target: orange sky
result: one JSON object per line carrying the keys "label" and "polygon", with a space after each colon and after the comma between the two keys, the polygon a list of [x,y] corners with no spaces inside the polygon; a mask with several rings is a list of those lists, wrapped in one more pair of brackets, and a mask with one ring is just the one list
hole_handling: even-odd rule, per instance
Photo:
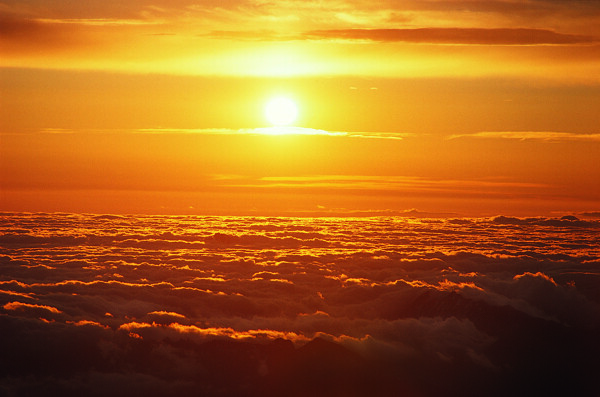
{"label": "orange sky", "polygon": [[[599,210],[600,191],[600,4],[588,1],[250,1],[85,1],[0,1],[0,210],[226,214],[393,213],[415,208],[429,212],[455,212],[467,215],[533,215]],[[264,115],[264,104],[275,95],[286,95],[298,105],[299,115],[293,126],[274,136]]]}

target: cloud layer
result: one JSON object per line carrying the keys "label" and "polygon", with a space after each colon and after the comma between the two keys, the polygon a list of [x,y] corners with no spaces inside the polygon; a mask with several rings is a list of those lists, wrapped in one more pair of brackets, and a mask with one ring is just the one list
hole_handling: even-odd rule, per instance
{"label": "cloud layer", "polygon": [[4,213],[2,217],[0,300],[0,328],[3,334],[0,387],[10,395],[50,393],[94,395],[144,393],[151,395],[399,395],[502,395],[518,389],[518,395],[556,391],[594,396],[593,381],[600,347],[595,339],[600,327],[598,221],[588,217],[451,219],[382,217],[376,218],[295,218],[181,217]]}

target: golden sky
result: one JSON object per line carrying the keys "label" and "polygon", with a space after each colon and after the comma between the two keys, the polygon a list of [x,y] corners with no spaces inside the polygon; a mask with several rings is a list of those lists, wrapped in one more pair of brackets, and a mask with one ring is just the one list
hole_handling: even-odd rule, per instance
{"label": "golden sky", "polygon": [[[523,214],[532,215],[599,210],[600,192],[600,3],[591,1],[235,1],[28,1],[0,1],[0,180],[2,188],[0,210],[177,213],[398,213],[413,208],[428,212],[455,212],[468,215]],[[287,96],[298,106],[298,117],[290,127],[272,127],[263,112],[267,102],[275,96]]]}

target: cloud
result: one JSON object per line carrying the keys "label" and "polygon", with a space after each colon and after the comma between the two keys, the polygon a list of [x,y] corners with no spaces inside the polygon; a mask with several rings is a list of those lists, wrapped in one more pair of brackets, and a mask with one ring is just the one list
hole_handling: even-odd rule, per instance
{"label": "cloud", "polygon": [[467,13],[488,13],[519,16],[524,15],[533,16],[560,13],[571,17],[597,15],[600,11],[596,2],[585,0],[567,1],[538,0],[525,3],[505,1],[410,1],[399,3],[390,1],[365,2],[361,0],[320,2],[301,2],[290,0],[275,2],[248,0],[204,1],[201,6],[189,0],[166,1],[162,0],[153,1],[141,0],[130,1],[126,4],[109,2],[92,1],[75,5],[65,0],[57,0],[50,6],[40,1],[29,1],[27,7],[16,5],[4,6],[14,10],[28,11],[33,15],[48,14],[56,17],[89,19],[106,18],[123,18],[178,15],[185,12],[198,14],[208,18],[221,19],[243,14],[247,17],[260,16],[268,20],[278,20],[293,21],[303,17],[305,22],[310,21],[325,23],[328,19],[355,24],[365,24],[402,17],[398,13],[404,11]]}
{"label": "cloud", "polygon": [[528,218],[521,218],[502,216],[497,216],[492,219],[493,222],[499,224],[512,225],[535,225],[561,227],[586,227],[595,228],[600,226],[597,222],[593,221],[580,220],[579,218],[572,216],[564,216],[560,218],[544,218],[540,217]]}
{"label": "cloud", "polygon": [[263,135],[272,136],[301,135],[343,137],[381,139],[389,139],[400,140],[413,135],[409,133],[370,132],[355,132],[329,131],[311,128],[290,126],[279,126],[277,127],[268,127],[248,129],[167,129],[163,128],[145,129],[139,129],[131,132],[150,134],[192,134],[215,135]]}
{"label": "cloud", "polygon": [[302,37],[297,34],[283,33],[276,30],[257,30],[253,31],[249,30],[216,30],[200,35],[203,37],[218,39],[241,41],[292,41],[302,39]]}
{"label": "cloud", "polygon": [[500,139],[533,140],[538,140],[554,142],[567,141],[588,141],[595,142],[600,141],[600,133],[585,134],[579,133],[540,131],[499,131],[495,132],[480,132],[471,134],[453,135],[449,137],[450,139],[465,138],[477,138]]}
{"label": "cloud", "polygon": [[577,214],[584,217],[593,218],[600,218],[600,211],[593,211],[589,212],[585,212],[579,213]]}
{"label": "cloud", "polygon": [[[271,136],[319,136],[342,137],[373,139],[379,139],[402,140],[408,137],[413,137],[414,133],[365,131],[352,132],[348,131],[330,131],[305,127],[289,126],[278,126],[276,127],[266,127],[237,129],[221,128],[204,128],[200,129],[180,128],[144,128],[128,130],[119,130],[81,129],[75,130],[60,128],[49,128],[41,129],[35,132],[39,134],[91,134],[114,133],[150,134],[152,135],[165,134],[169,135],[176,134],[223,135],[248,135]],[[6,135],[11,133],[0,133],[0,135]]]}
{"label": "cloud", "polygon": [[389,43],[393,42],[427,44],[470,45],[502,45],[506,46],[557,45],[569,45],[592,44],[600,42],[600,38],[595,36],[560,33],[549,29],[533,28],[485,28],[473,27],[469,28],[457,27],[423,27],[421,28],[360,28],[315,30],[302,33],[292,33],[273,30],[261,30],[257,31],[247,30],[232,31],[228,30],[221,30],[208,33],[202,36],[204,37],[240,41],[291,41],[314,40],[337,40],[361,42],[378,42]]}
{"label": "cloud", "polygon": [[4,11],[0,8],[0,42],[4,46],[4,51],[7,56],[14,56],[19,54],[30,53],[34,51],[46,51],[61,52],[75,49],[82,50],[89,42],[78,25],[72,24],[62,26],[54,21],[39,19],[29,15],[8,11]]}
{"label": "cloud", "polygon": [[[0,387],[16,395],[42,393],[50,388],[57,394],[134,394],[152,385],[160,395],[200,394],[210,396],[265,395],[330,395],[342,389],[357,395],[400,395],[409,391],[425,397],[440,395],[503,395],[512,390],[582,393],[595,382],[600,324],[600,278],[596,236],[600,221],[567,216],[560,218],[459,218],[395,217],[387,215],[367,218],[310,218],[20,214],[4,214],[0,240],[2,275],[0,282],[0,372]],[[560,383],[545,387],[549,370],[561,375]]]}
{"label": "cloud", "polygon": [[91,27],[100,26],[100,27],[107,26],[128,26],[151,25],[157,24],[157,22],[152,22],[134,19],[124,19],[102,18],[82,18],[62,19],[40,18],[35,20],[36,23],[52,25],[70,25],[93,26]]}
{"label": "cloud", "polygon": [[[547,189],[551,186],[545,184],[515,181],[475,179],[467,180],[430,178],[403,176],[360,175],[307,175],[303,176],[269,176],[256,178],[244,176],[231,176],[219,180],[220,186],[244,190],[282,192],[296,191],[310,193],[318,191],[319,194],[328,194],[377,195],[381,197],[406,196],[422,196],[434,194],[439,197],[469,197],[490,198],[507,197],[514,198],[518,196],[526,197],[540,189]],[[380,215],[426,217],[447,217],[453,215],[448,213],[420,213],[409,210],[399,211],[350,211],[343,208],[321,208],[313,211],[306,211],[305,215],[334,216],[376,216]],[[303,215],[300,211],[291,215]]]}
{"label": "cloud", "polygon": [[0,37],[18,37],[27,34],[32,34],[43,29],[43,24],[34,20],[21,18],[11,13],[3,12],[0,11]]}
{"label": "cloud", "polygon": [[[98,52],[114,51],[114,64],[121,63],[125,58],[120,54],[127,49],[112,40],[117,36],[126,43],[131,56],[131,45],[137,46],[135,54],[140,62],[147,62],[149,55],[144,48],[162,46],[164,57],[170,57],[170,46],[157,38],[173,38],[184,44],[175,47],[191,46],[190,38],[223,38],[240,43],[244,41],[301,40],[365,40],[370,41],[451,44],[514,45],[557,45],[584,44],[598,41],[593,26],[599,13],[598,7],[592,2],[580,1],[567,3],[535,1],[524,3],[501,1],[440,1],[378,2],[371,4],[361,1],[306,2],[288,1],[275,2],[251,1],[204,2],[200,5],[188,1],[166,2],[149,2],[144,0],[119,4],[112,2],[88,2],[75,5],[66,1],[57,1],[49,5],[35,0],[24,4],[5,4],[0,11],[5,14],[1,26],[11,55],[27,53],[31,55],[42,50],[63,55],[74,49],[89,55]],[[150,69],[163,71],[164,62]],[[84,60],[79,60],[79,68],[89,67]],[[398,23],[417,28],[398,28]],[[554,31],[557,27],[570,33]],[[230,30],[234,26],[240,30]]]}
{"label": "cloud", "polygon": [[147,314],[149,315],[153,315],[166,316],[180,318],[184,318],[186,317],[178,313],[163,311],[154,311]]}
{"label": "cloud", "polygon": [[43,305],[32,304],[19,302],[15,301],[16,302],[11,302],[4,305],[3,308],[6,310],[15,310],[38,309],[42,309],[50,312],[51,313],[59,314],[63,312],[54,307]]}
{"label": "cloud", "polygon": [[320,30],[307,33],[308,38],[322,39],[361,40],[385,42],[402,42],[444,44],[502,45],[528,45],[597,43],[599,39],[594,37],[559,33],[543,29],[513,28],[417,28],[415,29],[346,29]]}

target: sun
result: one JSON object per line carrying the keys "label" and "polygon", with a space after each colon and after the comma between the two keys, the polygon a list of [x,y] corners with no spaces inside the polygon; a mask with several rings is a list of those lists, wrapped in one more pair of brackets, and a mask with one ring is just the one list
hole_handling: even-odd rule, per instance
{"label": "sun", "polygon": [[265,116],[269,123],[276,126],[283,126],[292,124],[296,120],[298,113],[298,109],[294,101],[286,97],[275,97],[268,101],[265,108]]}

